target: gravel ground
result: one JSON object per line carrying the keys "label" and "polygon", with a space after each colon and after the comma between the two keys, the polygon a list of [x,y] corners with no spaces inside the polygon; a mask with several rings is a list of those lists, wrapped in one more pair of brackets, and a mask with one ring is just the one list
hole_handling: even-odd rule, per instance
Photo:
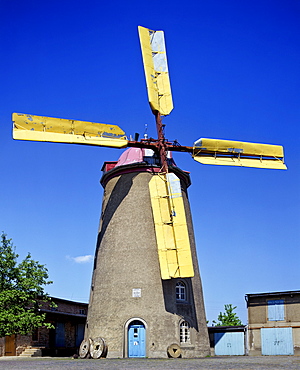
{"label": "gravel ground", "polygon": [[117,369],[125,370],[138,369],[163,369],[180,370],[184,369],[191,370],[197,369],[230,370],[237,370],[241,369],[248,370],[266,370],[289,369],[289,370],[300,369],[300,357],[292,356],[261,356],[253,357],[243,356],[239,357],[236,356],[232,357],[213,357],[201,359],[110,359],[88,360],[64,358],[31,358],[25,359],[13,357],[0,357],[0,369],[13,369],[24,370],[28,369],[33,370],[41,369],[46,370],[50,369],[53,370],[85,369],[89,370],[100,369],[108,369],[112,370]]}

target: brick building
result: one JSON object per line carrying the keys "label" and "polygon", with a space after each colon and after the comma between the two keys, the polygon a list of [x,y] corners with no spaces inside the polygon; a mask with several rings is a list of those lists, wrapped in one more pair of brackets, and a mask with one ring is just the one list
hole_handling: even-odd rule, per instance
{"label": "brick building", "polygon": [[76,302],[52,297],[52,301],[58,306],[55,308],[51,307],[49,303],[44,303],[40,309],[42,313],[46,313],[46,320],[54,325],[56,329],[39,328],[29,335],[13,335],[0,338],[0,356],[18,356],[28,352],[36,355],[61,356],[69,356],[78,353],[78,348],[83,339],[88,305],[85,303]]}
{"label": "brick building", "polygon": [[248,313],[248,345],[249,355],[300,355],[300,291],[286,291],[284,292],[279,292],[252,294],[246,294],[245,298],[247,303]]}

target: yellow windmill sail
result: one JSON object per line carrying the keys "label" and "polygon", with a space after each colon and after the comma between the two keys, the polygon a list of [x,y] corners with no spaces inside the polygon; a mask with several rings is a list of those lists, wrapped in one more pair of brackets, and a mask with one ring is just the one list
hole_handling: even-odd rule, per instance
{"label": "yellow windmill sail", "polygon": [[105,124],[90,122],[39,116],[31,115],[27,114],[13,113],[13,139],[51,142],[70,143],[101,146],[119,148],[127,147],[128,141],[123,130],[115,125]]}
{"label": "yellow windmill sail", "polygon": [[260,168],[279,169],[288,169],[284,163],[284,156],[283,147],[279,145],[260,144],[256,143],[243,142],[226,140],[202,138],[196,141],[193,148],[193,158],[197,161],[203,164],[222,165],[236,166]]}
{"label": "yellow windmill sail", "polygon": [[162,279],[166,279],[182,277],[193,277],[194,273],[187,225],[183,200],[180,185],[180,181],[176,175],[172,173],[164,174],[155,174],[152,178],[149,183],[150,194],[156,234],[158,253]]}
{"label": "yellow windmill sail", "polygon": [[173,110],[173,104],[169,76],[165,43],[163,31],[154,31],[144,27],[139,26],[138,28],[143,60],[149,103],[154,114],[157,110],[162,115],[167,115]]}

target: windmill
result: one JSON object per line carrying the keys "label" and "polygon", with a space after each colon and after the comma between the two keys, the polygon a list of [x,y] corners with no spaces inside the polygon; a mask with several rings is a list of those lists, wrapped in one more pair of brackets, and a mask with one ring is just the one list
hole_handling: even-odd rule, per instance
{"label": "windmill", "polygon": [[138,26],[149,101],[156,123],[157,139],[148,138],[129,140],[122,129],[113,125],[13,113],[13,139],[93,145],[116,148],[129,148],[122,155],[117,163],[106,162],[103,168],[104,172],[101,183],[105,189],[99,228],[85,337],[80,349],[81,357],[91,356],[97,358],[102,356],[117,357],[198,357],[210,354],[200,275],[198,267],[191,217],[187,196],[187,189],[190,184],[189,175],[175,166],[171,158],[170,152],[188,152],[198,162],[205,164],[281,169],[286,169],[282,146],[202,138],[196,141],[193,146],[185,146],[166,140],[162,118],[170,114],[173,108],[164,37],[164,31],[155,31]]}

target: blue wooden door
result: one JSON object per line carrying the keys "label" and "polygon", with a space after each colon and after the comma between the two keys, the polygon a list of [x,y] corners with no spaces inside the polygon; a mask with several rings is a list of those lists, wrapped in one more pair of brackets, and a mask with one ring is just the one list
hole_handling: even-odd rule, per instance
{"label": "blue wooden door", "polygon": [[65,347],[65,324],[60,322],[57,322],[55,326],[55,347]]}
{"label": "blue wooden door", "polygon": [[294,355],[294,350],[293,341],[292,328],[262,328],[261,331],[262,355]]}
{"label": "blue wooden door", "polygon": [[79,347],[84,338],[84,334],[85,326],[84,324],[77,324],[76,329],[76,347]]}
{"label": "blue wooden door", "polygon": [[143,324],[132,324],[129,326],[128,333],[128,357],[145,357],[146,353],[145,348],[145,328]]}
{"label": "blue wooden door", "polygon": [[244,355],[245,353],[244,338],[244,333],[242,332],[222,332],[218,333],[214,333],[215,348],[215,355]]}

